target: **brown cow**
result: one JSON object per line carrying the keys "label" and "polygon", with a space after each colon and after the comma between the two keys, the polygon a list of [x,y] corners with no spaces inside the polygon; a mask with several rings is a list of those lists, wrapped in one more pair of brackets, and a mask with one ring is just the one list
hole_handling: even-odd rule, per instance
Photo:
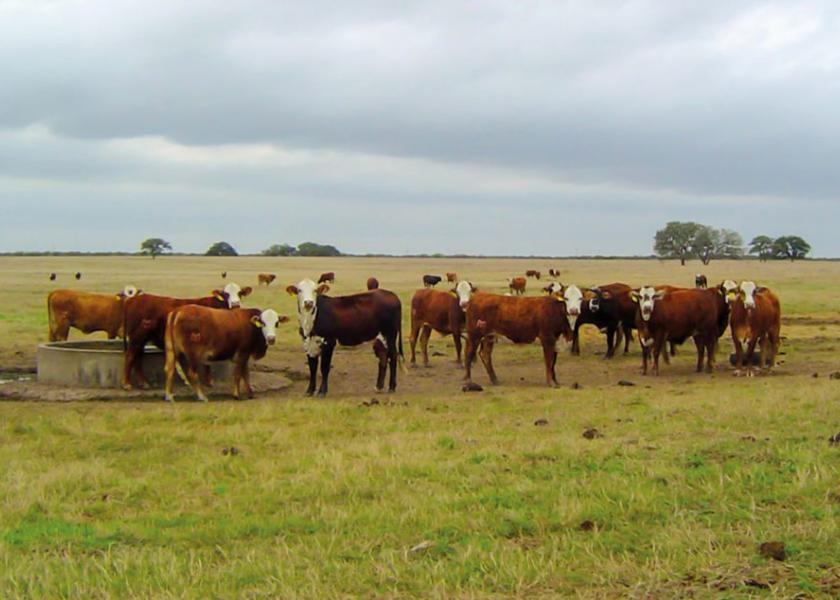
{"label": "brown cow", "polygon": [[233,396],[238,400],[243,386],[248,397],[253,398],[253,390],[250,384],[248,362],[251,357],[258,361],[266,354],[267,346],[275,343],[277,324],[288,321],[288,317],[278,315],[274,310],[244,309],[225,310],[195,305],[187,305],[174,309],[167,317],[165,339],[166,358],[165,367],[166,378],[165,399],[171,402],[175,400],[172,392],[175,367],[182,367],[182,377],[194,390],[198,399],[207,403],[207,397],[203,390],[199,370],[205,370],[209,361],[233,360],[234,364],[233,381]]}
{"label": "brown cow", "polygon": [[419,331],[419,336],[424,365],[429,367],[428,348],[428,342],[432,329],[444,335],[452,335],[456,353],[456,363],[461,365],[461,334],[465,320],[464,312],[468,305],[472,294],[478,290],[468,281],[461,281],[454,289],[449,292],[438,291],[430,289],[422,289],[417,291],[412,298],[411,305],[411,328],[410,341],[411,357],[410,361],[412,365],[416,364],[416,347]]}
{"label": "brown cow", "polygon": [[135,295],[138,291],[132,286],[127,286],[122,292],[115,294],[92,293],[61,289],[49,293],[47,301],[48,306],[49,342],[67,341],[71,326],[86,334],[104,330],[110,340],[123,335],[123,303],[125,298]]}
{"label": "brown cow", "polygon": [[51,281],[55,281],[57,278],[56,272],[55,274],[54,272],[50,274],[49,279]]}
{"label": "brown cow", "polygon": [[550,267],[549,272],[549,276],[553,278],[559,278],[560,276],[560,271],[556,269]]}
{"label": "brown cow", "polygon": [[688,337],[693,337],[697,350],[697,372],[703,371],[704,353],[707,361],[706,370],[711,373],[714,367],[714,356],[718,339],[727,326],[729,311],[723,286],[713,289],[678,289],[674,291],[660,290],[648,286],[631,292],[631,296],[638,304],[636,323],[643,348],[642,374],[647,374],[649,354],[653,353],[653,373],[659,375],[659,357],[666,343],[682,344]]}
{"label": "brown cow", "polygon": [[525,277],[518,276],[508,280],[508,286],[511,292],[517,295],[521,295],[525,292],[527,281]]}
{"label": "brown cow", "polygon": [[373,277],[369,277],[366,282],[366,286],[367,290],[371,290],[380,288],[379,287],[379,283],[377,278]]}
{"label": "brown cow", "polygon": [[327,283],[335,283],[335,276],[334,272],[325,272],[320,275],[317,284]]}
{"label": "brown cow", "polygon": [[457,280],[457,274],[453,272],[446,272],[446,278],[447,282],[456,282]]}
{"label": "brown cow", "polygon": [[147,388],[149,384],[142,371],[142,362],[146,343],[152,343],[162,349],[164,349],[166,321],[168,314],[177,307],[193,304],[215,308],[238,308],[241,302],[240,298],[248,295],[253,291],[251,287],[240,288],[236,283],[228,283],[223,290],[215,290],[210,296],[198,298],[184,299],[146,294],[141,294],[127,300],[124,304],[125,351],[122,383],[123,389],[132,389],[131,376],[133,370],[140,387]]}
{"label": "brown cow", "polygon": [[542,277],[540,271],[531,269],[530,270],[526,270],[526,277],[532,277],[538,280]]}
{"label": "brown cow", "polygon": [[471,383],[471,368],[480,344],[480,356],[491,382],[495,385],[499,383],[491,361],[495,334],[504,336],[517,344],[530,343],[539,337],[543,350],[546,383],[550,386],[557,386],[555,367],[557,355],[556,344],[561,335],[566,341],[572,341],[573,318],[566,310],[566,293],[574,290],[580,295],[580,290],[575,286],[568,286],[563,294],[538,297],[517,297],[480,293],[473,295],[467,310],[465,327],[467,335],[465,358],[465,380]]}
{"label": "brown cow", "polygon": [[[769,369],[774,367],[780,343],[780,325],[781,313],[779,300],[773,292],[765,287],[757,287],[753,281],[743,281],[739,287],[739,292],[730,294],[731,310],[730,328],[736,356],[735,362],[736,372],[743,368],[745,358],[748,365],[753,364],[752,359],[756,345],[760,344],[760,367]],[[747,344],[746,355],[743,350],[743,344]]]}
{"label": "brown cow", "polygon": [[276,279],[276,275],[272,273],[273,274],[265,273],[261,273],[257,275],[258,279],[258,285],[263,284],[268,286]]}

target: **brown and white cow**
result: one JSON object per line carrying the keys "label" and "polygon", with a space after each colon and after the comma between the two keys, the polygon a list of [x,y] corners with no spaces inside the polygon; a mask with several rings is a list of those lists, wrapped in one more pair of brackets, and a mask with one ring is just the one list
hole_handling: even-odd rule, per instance
{"label": "brown and white cow", "polygon": [[128,286],[118,294],[92,293],[62,289],[51,292],[48,296],[49,341],[67,341],[71,327],[79,330],[85,334],[101,331],[106,332],[109,340],[123,335],[123,303],[126,298],[135,295],[138,291],[132,286]]}
{"label": "brown and white cow", "polygon": [[499,384],[492,362],[492,353],[496,335],[501,335],[518,344],[531,343],[536,339],[540,340],[543,350],[546,383],[550,386],[557,386],[555,367],[557,355],[556,344],[561,337],[571,342],[574,325],[580,311],[581,291],[575,286],[569,286],[560,294],[555,293],[540,297],[521,297],[479,293],[472,296],[466,314],[466,325],[465,380],[470,383],[472,365],[478,352],[492,384]]}
{"label": "brown and white cow", "polygon": [[558,278],[560,277],[560,273],[559,269],[550,268],[549,271],[549,276],[553,278]]}
{"label": "brown and white cow", "polygon": [[412,298],[411,305],[411,326],[410,341],[411,357],[410,361],[412,365],[416,364],[416,345],[419,337],[424,366],[429,366],[428,349],[428,342],[432,330],[444,335],[452,335],[456,353],[456,363],[461,365],[461,336],[465,320],[465,311],[469,304],[471,295],[478,290],[468,281],[460,281],[450,292],[437,291],[430,289],[417,290]]}
{"label": "brown and white cow", "polygon": [[453,283],[452,282],[457,282],[457,274],[453,272],[447,272],[445,273],[447,282]]}
{"label": "brown and white cow", "polygon": [[368,278],[366,282],[366,286],[367,290],[379,289],[379,282],[377,278],[372,276]]}
{"label": "brown and white cow", "polygon": [[[346,296],[330,297],[325,295],[330,288],[307,279],[286,288],[288,293],[297,297],[299,328],[310,371],[310,380],[306,394],[311,396],[315,390],[319,358],[321,365],[321,384],[317,395],[326,396],[328,389],[328,383],[332,357],[336,343],[346,346],[354,346],[379,338],[384,345],[390,369],[389,392],[395,391],[397,382],[396,371],[398,357],[403,358],[401,330],[401,303],[395,293],[386,290],[378,289]],[[380,361],[376,386],[377,390],[383,390],[385,377],[385,365]]]}
{"label": "brown and white cow", "polygon": [[335,272],[325,272],[320,275],[318,280],[318,284],[327,283],[335,283]]}
{"label": "brown and white cow", "polygon": [[541,278],[541,272],[537,270],[529,269],[530,270],[526,270],[526,277],[532,277],[538,280]]}
{"label": "brown and white cow", "polygon": [[197,298],[186,299],[146,294],[139,294],[127,300],[124,305],[125,352],[122,385],[124,389],[132,389],[131,377],[132,371],[139,385],[144,388],[148,388],[148,383],[142,371],[142,361],[146,344],[151,343],[160,348],[164,349],[167,314],[178,307],[193,304],[215,308],[238,308],[241,304],[241,298],[251,293],[252,287],[241,288],[235,283],[229,283],[221,290],[214,290],[210,296]]}
{"label": "brown and white cow", "polygon": [[510,292],[517,295],[521,295],[525,293],[527,282],[525,277],[518,276],[513,278],[508,279],[508,285]]}
{"label": "brown and white cow", "polygon": [[202,387],[202,375],[211,361],[231,360],[234,364],[233,379],[233,397],[239,399],[243,387],[248,398],[254,397],[250,383],[248,362],[252,358],[259,361],[266,353],[267,347],[275,342],[277,324],[288,321],[288,317],[278,315],[274,310],[240,309],[227,310],[195,305],[188,305],[175,308],[167,317],[165,336],[166,366],[165,400],[174,402],[173,383],[175,368],[181,366],[182,376],[195,392],[198,399],[207,403],[207,397]]}
{"label": "brown and white cow", "polygon": [[[753,281],[742,281],[737,292],[731,295],[731,309],[730,328],[735,351],[735,366],[737,371],[743,368],[746,358],[746,364],[753,364],[752,359],[756,345],[760,346],[760,367],[769,369],[775,366],[775,360],[780,344],[780,332],[781,314],[780,303],[777,296],[766,287],[757,287]],[[747,344],[746,354],[742,347]]]}
{"label": "brown and white cow", "polygon": [[276,279],[276,275],[272,273],[261,273],[257,275],[258,279],[258,285],[263,284],[268,286]]}

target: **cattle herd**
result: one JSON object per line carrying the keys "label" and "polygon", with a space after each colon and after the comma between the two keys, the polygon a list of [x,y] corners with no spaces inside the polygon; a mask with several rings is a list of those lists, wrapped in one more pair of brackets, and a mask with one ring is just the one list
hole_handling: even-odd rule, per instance
{"label": "cattle herd", "polygon": [[[485,293],[455,273],[446,273],[445,282],[455,284],[448,292],[433,289],[444,277],[423,274],[423,287],[412,296],[410,315],[410,364],[416,364],[416,347],[419,339],[423,365],[429,366],[428,343],[432,330],[453,338],[456,362],[464,367],[466,383],[472,384],[472,367],[478,354],[492,384],[499,383],[491,355],[500,336],[518,344],[541,342],[546,384],[558,386],[555,370],[559,340],[571,343],[571,354],[580,355],[579,328],[589,323],[606,335],[605,359],[613,358],[623,339],[625,355],[636,330],[642,354],[642,372],[658,374],[661,355],[667,364],[676,347],[692,337],[697,351],[697,371],[712,372],[719,339],[729,330],[733,343],[736,375],[756,364],[763,369],[773,368],[780,343],[780,303],[773,291],[746,280],[739,284],[730,279],[710,288],[704,275],[696,275],[694,289],[666,285],[634,287],[620,282],[585,288],[553,281],[541,288],[542,295],[524,296],[528,278],[541,279],[541,271],[527,270],[526,275],[510,278],[506,294]],[[145,293],[129,285],[118,294],[99,294],[63,289],[48,294],[49,340],[66,341],[71,326],[85,333],[104,331],[110,340],[121,336],[124,350],[123,388],[149,387],[142,369],[144,349],[149,343],[165,350],[166,399],[171,401],[175,371],[193,388],[198,399],[207,400],[204,388],[211,384],[210,361],[233,361],[233,397],[253,396],[248,370],[249,360],[262,358],[275,341],[277,327],[290,319],[270,309],[242,308],[241,303],[253,290],[231,282],[201,298],[176,298]],[[375,276],[367,279],[367,291],[343,296],[328,296],[329,283],[335,283],[335,273],[329,272],[285,287],[297,302],[298,329],[309,368],[308,396],[315,394],[319,366],[321,375],[318,396],[326,396],[335,345],[354,346],[371,342],[378,361],[376,390],[384,390],[387,370],[389,392],[396,390],[398,362],[403,364],[402,309],[398,295],[381,288]],[[260,273],[257,284],[270,286],[277,275]],[[557,278],[560,272],[552,268],[548,276]],[[753,357],[758,346],[760,356],[756,362]]]}

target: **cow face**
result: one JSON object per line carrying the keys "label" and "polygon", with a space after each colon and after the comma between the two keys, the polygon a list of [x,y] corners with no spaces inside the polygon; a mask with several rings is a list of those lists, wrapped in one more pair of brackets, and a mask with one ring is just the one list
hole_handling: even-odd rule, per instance
{"label": "cow face", "polygon": [[557,282],[552,282],[543,288],[543,291],[553,297],[558,299],[562,299],[563,295],[564,287],[561,283]]}
{"label": "cow face", "polygon": [[575,285],[570,285],[563,290],[563,301],[565,302],[567,317],[570,327],[574,329],[577,319],[580,315],[582,302],[584,297],[580,289]]}
{"label": "cow face", "polygon": [[608,291],[603,291],[599,288],[591,288],[586,291],[586,297],[588,300],[588,304],[589,310],[593,313],[597,313],[600,309],[602,300],[608,300],[612,298],[612,294]]}
{"label": "cow face", "polygon": [[462,280],[457,284],[455,288],[451,291],[459,301],[459,305],[462,310],[466,310],[471,298],[471,294],[478,290],[468,281]]}
{"label": "cow face", "polygon": [[300,332],[304,339],[309,338],[315,325],[315,320],[317,309],[317,295],[326,293],[329,289],[329,286],[325,284],[317,284],[308,278],[300,282],[296,285],[290,285],[285,289],[289,294],[297,297],[298,311],[298,318],[300,326]]}
{"label": "cow face", "polygon": [[656,300],[660,299],[664,296],[664,292],[656,291],[652,286],[646,286],[636,290],[631,291],[631,298],[639,304],[640,313],[643,321],[649,321],[653,312]]}
{"label": "cow face", "polygon": [[721,290],[728,304],[732,304],[737,298],[739,293],[738,284],[732,280],[725,280],[721,285]]}
{"label": "cow face", "polygon": [[140,294],[142,290],[138,290],[134,285],[128,285],[116,295],[118,299],[126,299],[131,298]]}
{"label": "cow face", "polygon": [[276,329],[279,324],[288,321],[288,317],[279,315],[272,309],[263,310],[259,316],[253,316],[251,321],[254,326],[260,329],[268,345],[273,345],[276,340]]}
{"label": "cow face", "polygon": [[745,308],[748,310],[754,309],[756,305],[755,298],[756,284],[751,281],[743,281],[740,285],[740,290],[743,295],[743,300]]}
{"label": "cow face", "polygon": [[241,298],[250,294],[253,288],[249,287],[241,288],[237,283],[229,283],[221,290],[214,291],[214,296],[220,301],[225,303],[228,308],[237,308],[241,306]]}

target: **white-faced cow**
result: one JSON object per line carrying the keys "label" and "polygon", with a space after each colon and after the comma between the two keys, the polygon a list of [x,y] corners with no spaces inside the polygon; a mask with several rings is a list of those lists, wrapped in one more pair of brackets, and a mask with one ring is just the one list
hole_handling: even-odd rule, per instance
{"label": "white-faced cow", "polygon": [[[731,303],[731,334],[736,353],[735,365],[737,370],[742,369],[746,360],[747,365],[753,364],[752,359],[756,345],[760,345],[760,359],[758,364],[763,368],[773,368],[780,343],[781,308],[778,298],[772,291],[765,287],[758,287],[753,281],[742,281]],[[745,354],[743,345],[748,345]]]}

